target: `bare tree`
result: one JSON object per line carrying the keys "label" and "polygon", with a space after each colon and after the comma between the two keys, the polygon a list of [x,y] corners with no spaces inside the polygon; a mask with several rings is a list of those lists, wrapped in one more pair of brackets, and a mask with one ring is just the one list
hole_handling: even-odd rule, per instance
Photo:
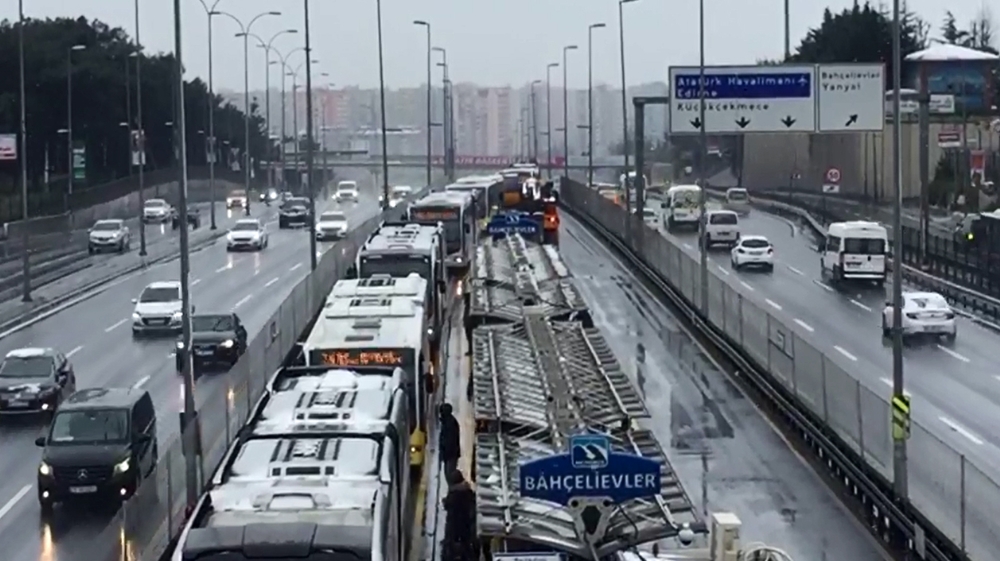
{"label": "bare tree", "polygon": [[983,5],[977,13],[970,24],[968,34],[968,47],[995,52],[997,52],[993,45],[992,13],[988,6]]}

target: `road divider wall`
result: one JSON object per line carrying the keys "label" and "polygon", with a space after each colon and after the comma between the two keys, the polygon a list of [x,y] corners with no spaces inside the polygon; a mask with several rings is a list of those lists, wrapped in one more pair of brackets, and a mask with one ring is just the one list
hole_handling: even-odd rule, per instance
{"label": "road divider wall", "polygon": [[559,202],[605,239],[661,289],[691,322],[730,358],[744,376],[806,442],[835,485],[849,499],[876,536],[891,549],[902,552],[919,543],[928,559],[993,559],[1000,548],[1000,533],[991,514],[1000,502],[1000,488],[985,469],[914,421],[909,442],[909,500],[896,497],[892,494],[893,449],[888,388],[869,389],[852,371],[855,365],[837,353],[808,327],[796,324],[792,318],[772,313],[766,303],[740,287],[737,276],[723,276],[710,266],[707,279],[708,307],[701,310],[702,286],[698,251],[645,225],[641,216],[628,216],[624,209],[585,186],[564,178]]}

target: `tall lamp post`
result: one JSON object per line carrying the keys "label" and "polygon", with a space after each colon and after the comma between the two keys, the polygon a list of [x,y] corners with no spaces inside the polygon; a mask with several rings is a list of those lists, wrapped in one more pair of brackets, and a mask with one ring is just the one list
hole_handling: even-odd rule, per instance
{"label": "tall lamp post", "polygon": [[67,196],[73,195],[74,172],[73,159],[73,117],[72,108],[73,104],[72,85],[73,61],[72,55],[74,51],[81,51],[86,49],[86,45],[76,44],[69,48],[67,56],[67,130],[68,178],[68,183]]}
{"label": "tall lamp post", "polygon": [[[210,214],[210,230],[217,230],[215,203],[216,199],[215,186],[215,166],[217,158],[217,154],[214,121],[215,105],[213,57],[213,17],[216,9],[221,0],[217,0],[210,6],[203,0],[199,0],[205,10],[207,17],[208,39],[208,78],[209,100],[208,114],[209,120],[209,132],[206,142],[206,155],[208,160],[209,170]],[[140,165],[140,194],[142,191],[142,169]],[[139,0],[135,0],[137,12]],[[137,43],[138,41],[138,18],[137,20]],[[143,247],[144,245],[144,229],[143,231]],[[141,223],[139,228],[145,228]]]}
{"label": "tall lamp post", "polygon": [[[307,191],[309,195],[310,221],[310,256],[311,270],[315,271],[318,265],[316,241],[316,223],[315,200],[316,187],[313,183],[314,134],[313,125],[312,72],[312,64],[308,63],[306,67],[307,150],[306,155],[306,171],[308,180]],[[311,47],[309,5],[309,0],[303,0],[304,10],[305,42],[306,58],[311,61]]]}
{"label": "tall lamp post", "polygon": [[243,39],[244,63],[244,147],[243,154],[244,176],[244,189],[246,197],[245,213],[248,217],[251,213],[250,178],[250,167],[251,163],[250,152],[250,126],[251,112],[249,94],[249,43],[250,31],[254,23],[266,16],[278,16],[282,13],[278,11],[262,12],[253,17],[245,26],[238,17],[227,12],[221,11],[212,11],[213,15],[224,15],[236,22],[241,31],[235,36]]}
{"label": "tall lamp post", "polygon": [[135,40],[136,50],[129,56],[135,58],[136,94],[136,118],[135,146],[130,148],[130,160],[136,158],[135,164],[138,174],[138,225],[140,237],[140,244],[139,257],[147,257],[145,222],[142,215],[145,202],[145,196],[144,167],[146,162],[145,145],[145,132],[143,127],[141,61],[142,48],[140,40],[139,9],[139,0],[135,0]]}
{"label": "tall lamp post", "polygon": [[268,187],[273,187],[273,162],[271,162],[273,149],[271,138],[270,107],[270,75],[271,53],[276,52],[273,47],[274,40],[283,35],[299,33],[297,29],[287,29],[276,32],[269,40],[266,41],[256,34],[250,33],[249,35],[258,41],[258,47],[264,50],[265,54],[265,127],[267,138],[267,157],[272,169],[268,171]]}
{"label": "tall lamp post", "polygon": [[32,302],[30,275],[29,228],[26,227],[29,216],[28,209],[27,134],[26,129],[26,105],[25,52],[24,29],[26,22],[24,15],[23,0],[18,0],[18,7],[19,18],[18,33],[19,78],[20,132],[21,196],[22,218],[22,248],[22,302]]}
{"label": "tall lamp post", "polygon": [[450,122],[448,94],[447,49],[440,47],[432,47],[433,51],[441,53],[442,61],[436,65],[443,68],[442,81],[442,119],[441,123],[442,135],[442,148],[443,162],[445,166],[446,176],[450,178],[450,174],[448,174],[449,164],[449,146],[448,141],[450,133],[449,128]]}
{"label": "tall lamp post", "polygon": [[382,209],[385,210],[389,208],[389,188],[387,142],[387,131],[385,101],[384,61],[383,48],[382,23],[382,11],[381,0],[376,0],[377,20],[378,58],[381,125],[382,163],[383,178],[382,193]]}
{"label": "tall lamp post", "polygon": [[592,97],[593,91],[592,44],[593,30],[606,27],[605,23],[595,23],[588,26],[588,123],[587,127],[588,135],[588,185],[593,185],[593,101]]}
{"label": "tall lamp post", "polygon": [[282,109],[281,124],[280,154],[282,170],[280,183],[284,186],[285,182],[286,148],[287,131],[286,124],[287,113],[286,100],[286,78],[290,72],[288,61],[293,54],[306,51],[304,47],[296,47],[283,56],[278,49],[272,48],[278,57],[278,61],[273,61],[269,64],[279,64],[281,71],[281,105]]}
{"label": "tall lamp post", "polygon": [[624,4],[636,2],[638,0],[618,0],[619,31],[620,39],[620,51],[621,93],[622,115],[623,123],[622,127],[623,133],[623,145],[624,165],[626,181],[626,187],[624,195],[629,212],[631,212],[631,205],[629,202],[629,192],[631,188],[627,185],[628,172],[629,168],[629,147],[628,124],[627,99],[626,70],[625,72],[625,48],[624,31],[623,8]]}
{"label": "tall lamp post", "polygon": [[[705,11],[704,0],[699,0],[699,7],[699,118],[702,125],[699,132],[700,145],[699,149],[700,153],[698,161],[700,193],[699,200],[699,210],[701,219],[699,221],[699,240],[706,240],[706,232],[707,178],[705,163],[707,159],[707,134],[704,126],[706,109],[705,74]],[[704,313],[708,314],[709,297],[708,292],[708,247],[703,245],[700,252],[700,271],[699,275],[701,290],[700,306]],[[641,169],[636,173],[642,173]]]}
{"label": "tall lamp post", "polygon": [[551,69],[559,67],[559,63],[549,63],[546,68],[546,121],[547,157],[546,169],[550,180],[552,176],[552,137],[551,114]]}
{"label": "tall lamp post", "polygon": [[568,119],[568,85],[567,81],[568,71],[568,62],[567,55],[568,51],[578,49],[578,45],[563,46],[563,125],[562,129],[564,145],[563,149],[564,153],[564,176],[569,177],[569,155],[568,132],[569,128]]}
{"label": "tall lamp post", "polygon": [[427,148],[426,171],[426,180],[428,189],[432,183],[432,118],[432,49],[432,40],[431,25],[429,22],[421,20],[414,20],[414,25],[426,27],[427,49],[427,64],[426,111],[426,144]]}
{"label": "tall lamp post", "polygon": [[533,80],[530,85],[530,100],[531,112],[530,117],[532,136],[532,140],[533,158],[537,161],[539,152],[538,139],[539,135],[539,131],[537,113],[537,99],[535,89],[535,87],[541,84],[542,80]]}

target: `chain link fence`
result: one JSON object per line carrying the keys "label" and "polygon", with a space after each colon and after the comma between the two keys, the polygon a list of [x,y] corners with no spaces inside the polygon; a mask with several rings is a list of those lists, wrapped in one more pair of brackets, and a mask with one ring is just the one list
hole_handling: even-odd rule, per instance
{"label": "chain link fence", "polygon": [[[749,354],[807,408],[837,434],[861,458],[887,481],[893,481],[893,448],[889,391],[876,392],[864,384],[848,363],[821,351],[809,330],[768,313],[766,306],[741,291],[710,268],[708,272],[708,310],[700,310],[709,321]],[[945,536],[955,543],[973,560],[993,559],[1000,550],[1000,529],[992,513],[1000,502],[1000,487],[987,467],[944,442],[915,420],[908,446],[908,478],[911,503]],[[599,224],[628,247],[697,308],[701,300],[700,264],[697,249],[686,249],[643,223],[641,216],[633,216],[631,225],[624,209],[577,182],[563,181],[560,200],[574,211]]]}

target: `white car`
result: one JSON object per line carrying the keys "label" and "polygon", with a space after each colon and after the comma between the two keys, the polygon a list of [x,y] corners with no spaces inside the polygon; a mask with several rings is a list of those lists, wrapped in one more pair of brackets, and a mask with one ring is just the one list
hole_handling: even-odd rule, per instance
{"label": "white car", "polygon": [[[910,338],[922,335],[928,335],[934,337],[942,337],[949,343],[953,342],[957,335],[957,327],[954,312],[947,300],[940,294],[931,292],[904,292],[902,296],[902,325],[904,338]],[[894,310],[891,302],[887,302],[882,315],[882,329],[883,337],[891,337],[894,318]]]}
{"label": "white car", "polygon": [[117,219],[110,219],[106,220],[98,220],[89,231],[88,252],[92,255],[104,251],[109,251],[123,253],[130,249],[130,235],[129,228],[125,225],[123,220]]}
{"label": "white car", "polygon": [[355,181],[342,181],[338,183],[334,197],[337,202],[357,202],[359,199],[359,192],[357,184]]}
{"label": "white car", "polygon": [[[389,207],[393,208],[413,194],[413,189],[409,186],[396,186],[391,188],[389,196]],[[380,195],[380,203],[382,197]]]}
{"label": "white car", "polygon": [[241,190],[233,190],[226,199],[226,205],[227,209],[241,208],[245,208],[247,204],[247,195],[245,191]]}
{"label": "white car", "polygon": [[704,237],[702,241],[703,247],[710,248],[714,245],[724,245],[730,247],[735,247],[740,238],[739,221],[737,213],[727,210],[711,210],[706,212],[704,219],[706,221]]}
{"label": "white car", "polygon": [[177,334],[182,328],[182,306],[180,281],[162,281],[152,283],[145,287],[138,298],[131,301],[135,304],[134,312],[132,316],[132,330],[133,336],[139,336],[147,334]]}
{"label": "white car", "polygon": [[150,199],[145,202],[142,216],[145,223],[162,223],[167,222],[171,219],[172,213],[172,207],[164,199]]}
{"label": "white car", "polygon": [[318,241],[337,240],[342,239],[347,233],[349,229],[348,219],[343,212],[335,211],[328,211],[321,214],[316,224],[315,236]]}
{"label": "white car", "polygon": [[648,226],[654,229],[658,228],[661,222],[660,214],[653,208],[645,207],[642,212],[643,222]]}
{"label": "white car", "polygon": [[238,220],[227,234],[227,251],[250,250],[261,250],[268,246],[268,234],[264,226],[258,219],[252,218]]}
{"label": "white car", "polygon": [[773,271],[774,265],[774,248],[766,237],[757,235],[741,237],[731,252],[731,264],[733,269],[738,270],[745,268],[759,268],[769,271]]}

